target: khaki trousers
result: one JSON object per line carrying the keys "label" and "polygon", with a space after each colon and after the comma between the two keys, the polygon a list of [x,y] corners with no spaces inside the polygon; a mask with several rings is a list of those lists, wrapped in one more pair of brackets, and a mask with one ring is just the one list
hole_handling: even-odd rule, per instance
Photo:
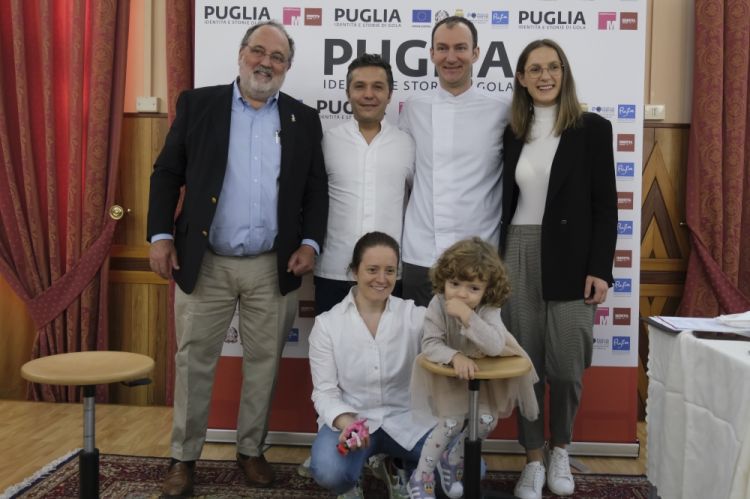
{"label": "khaki trousers", "polygon": [[293,291],[284,296],[279,293],[275,252],[252,257],[225,257],[206,251],[196,286],[192,294],[186,294],[177,287],[175,294],[175,320],[178,350],[175,356],[175,371],[174,412],[171,445],[172,457],[181,460],[197,460],[200,456],[205,439],[215,369],[220,355],[224,339],[237,305],[239,305],[239,333],[243,351],[243,379],[237,427],[237,452],[252,456],[261,456],[268,425],[268,415],[275,386],[280,358],[287,335],[293,323],[297,301],[297,292]]}

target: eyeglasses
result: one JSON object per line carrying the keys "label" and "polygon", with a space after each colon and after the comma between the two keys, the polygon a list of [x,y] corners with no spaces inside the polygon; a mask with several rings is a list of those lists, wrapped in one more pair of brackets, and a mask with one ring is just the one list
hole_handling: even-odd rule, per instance
{"label": "eyeglasses", "polygon": [[561,75],[564,67],[561,63],[550,63],[547,67],[543,67],[539,65],[533,65],[526,69],[524,72],[529,78],[533,79],[537,79],[542,77],[544,70],[546,70],[551,77],[557,77]]}
{"label": "eyeglasses", "polygon": [[279,52],[273,52],[269,54],[264,47],[260,46],[253,46],[248,48],[253,57],[260,60],[264,59],[268,55],[272,63],[280,66],[286,64],[287,60],[286,56]]}

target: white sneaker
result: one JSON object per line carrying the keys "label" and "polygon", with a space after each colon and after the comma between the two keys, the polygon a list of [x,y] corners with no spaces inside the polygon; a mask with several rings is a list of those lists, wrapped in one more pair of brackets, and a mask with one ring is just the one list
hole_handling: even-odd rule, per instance
{"label": "white sneaker", "polygon": [[366,465],[372,473],[374,477],[384,482],[388,489],[388,499],[408,499],[408,493],[407,486],[408,478],[405,471],[398,468],[386,454],[378,454],[370,457]]}
{"label": "white sneaker", "polygon": [[358,481],[357,484],[351,489],[343,494],[338,495],[336,499],[364,499],[363,492]]}
{"label": "white sneaker", "polygon": [[542,491],[545,481],[545,469],[543,464],[537,461],[533,461],[526,464],[514,489],[514,495],[520,499],[542,499]]}
{"label": "white sneaker", "polygon": [[558,447],[554,447],[550,453],[550,459],[548,468],[547,483],[548,488],[555,494],[559,496],[568,496],[573,494],[575,485],[573,476],[571,472],[568,455],[565,449]]}
{"label": "white sneaker", "polygon": [[310,469],[311,458],[309,455],[304,462],[300,464],[297,468],[297,474],[302,477],[307,478],[312,478],[312,475]]}
{"label": "white sneaker", "polygon": [[392,480],[389,486],[389,499],[409,499],[409,494],[407,485],[408,481],[405,470],[396,469],[396,475],[392,475]]}

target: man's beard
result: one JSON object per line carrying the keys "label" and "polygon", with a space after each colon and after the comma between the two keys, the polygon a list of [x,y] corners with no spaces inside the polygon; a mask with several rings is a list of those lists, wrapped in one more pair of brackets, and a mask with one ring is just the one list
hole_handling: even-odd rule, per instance
{"label": "man's beard", "polygon": [[270,74],[271,78],[267,80],[255,72],[253,72],[247,84],[246,90],[252,99],[262,101],[266,100],[277,92],[281,87],[284,80],[284,76],[276,76],[271,73],[265,73]]}

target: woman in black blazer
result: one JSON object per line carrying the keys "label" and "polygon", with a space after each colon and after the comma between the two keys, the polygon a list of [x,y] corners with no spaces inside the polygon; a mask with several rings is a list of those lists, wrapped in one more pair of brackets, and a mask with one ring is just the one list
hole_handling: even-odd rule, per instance
{"label": "woman in black blazer", "polygon": [[570,443],[574,419],[579,405],[583,372],[591,363],[593,340],[593,323],[596,305],[604,302],[612,282],[612,264],[616,242],[617,206],[611,123],[598,115],[581,111],[569,62],[560,46],[551,39],[533,41],[522,52],[517,63],[510,124],[504,134],[504,186],[501,243],[512,286],[511,297],[503,308],[504,322],[530,356],[540,380],[535,386],[539,407],[543,408],[546,383],[550,386],[550,457],[546,470],[544,464],[544,417],[531,422],[519,416],[519,441],[527,451],[527,463],[514,491],[516,496],[523,499],[541,498],[545,479],[549,490],[558,495],[572,495],[574,484],[565,447]]}

